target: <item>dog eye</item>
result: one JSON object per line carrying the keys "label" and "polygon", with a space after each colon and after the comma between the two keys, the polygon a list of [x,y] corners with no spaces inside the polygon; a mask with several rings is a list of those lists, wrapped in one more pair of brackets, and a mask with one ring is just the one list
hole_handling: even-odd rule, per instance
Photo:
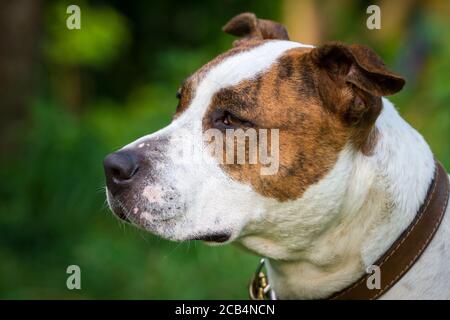
{"label": "dog eye", "polygon": [[176,97],[179,101],[181,98],[181,90],[178,90],[176,94]]}
{"label": "dog eye", "polygon": [[236,116],[229,112],[225,111],[222,116],[222,117],[218,118],[215,122],[220,122],[219,128],[220,127],[230,128],[243,127],[251,127],[254,125],[250,122],[242,119]]}
{"label": "dog eye", "polygon": [[235,124],[238,124],[240,121],[235,117],[229,113],[226,113],[224,117],[223,122],[226,126],[231,126]]}

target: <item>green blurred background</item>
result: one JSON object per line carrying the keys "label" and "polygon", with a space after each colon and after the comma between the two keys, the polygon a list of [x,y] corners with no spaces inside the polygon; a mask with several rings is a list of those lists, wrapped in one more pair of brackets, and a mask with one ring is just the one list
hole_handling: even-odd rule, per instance
{"label": "green blurred background", "polygon": [[[92,299],[247,298],[246,286],[259,258],[232,246],[208,247],[198,242],[172,243],[120,223],[109,212],[105,204],[102,160],[106,154],[141,136],[168,124],[177,103],[175,94],[181,81],[216,55],[230,48],[233,39],[219,30],[234,14],[252,10],[260,17],[284,22],[293,40],[317,45],[329,40],[368,44],[374,48],[391,68],[407,78],[406,89],[392,98],[405,118],[424,135],[439,159],[450,169],[450,91],[449,1],[379,1],[382,15],[381,30],[368,30],[366,8],[374,2],[350,0],[340,1],[207,0],[125,1],[53,1],[3,0],[0,4],[0,137],[0,298],[17,299]],[[82,289],[70,291],[66,287],[66,267],[72,264],[81,266]],[[68,30],[66,8],[71,3],[81,7],[81,30]]]}

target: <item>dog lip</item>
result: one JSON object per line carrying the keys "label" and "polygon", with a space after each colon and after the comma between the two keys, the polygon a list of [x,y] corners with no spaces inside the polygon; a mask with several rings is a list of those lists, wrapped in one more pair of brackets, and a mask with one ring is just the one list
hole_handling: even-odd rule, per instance
{"label": "dog lip", "polygon": [[115,216],[119,219],[128,223],[132,223],[131,221],[125,213],[121,210],[113,210],[113,212],[114,216]]}
{"label": "dog lip", "polygon": [[119,206],[118,206],[113,202],[109,202],[110,209],[114,217],[115,217],[120,220],[131,224],[132,222],[130,219],[129,215]]}
{"label": "dog lip", "polygon": [[227,241],[230,239],[231,235],[227,233],[218,233],[214,234],[209,234],[196,237],[191,240],[200,240],[209,242],[213,242],[222,243]]}

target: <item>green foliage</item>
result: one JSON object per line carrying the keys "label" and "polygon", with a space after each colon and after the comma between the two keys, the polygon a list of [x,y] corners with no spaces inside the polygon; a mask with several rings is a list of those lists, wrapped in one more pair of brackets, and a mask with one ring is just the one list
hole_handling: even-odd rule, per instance
{"label": "green foliage", "polygon": [[81,29],[75,29],[68,32],[66,25],[66,20],[68,16],[66,9],[70,2],[68,2],[57,2],[49,6],[47,16],[46,22],[50,40],[44,48],[49,60],[53,63],[65,66],[88,66],[98,68],[103,68],[114,60],[127,46],[130,40],[130,34],[127,27],[126,19],[116,11],[109,7],[103,7],[95,8],[81,4]]}
{"label": "green foliage", "polygon": [[407,87],[404,93],[399,96],[399,105],[404,116],[425,138],[430,145],[437,158],[450,170],[450,146],[449,142],[450,132],[450,111],[449,107],[450,101],[450,61],[448,58],[450,55],[450,43],[447,38],[447,31],[450,31],[450,22],[437,19],[431,19],[434,17],[430,16],[425,19],[422,32],[425,33],[429,43],[429,50],[430,54],[426,61],[418,80],[414,85]]}

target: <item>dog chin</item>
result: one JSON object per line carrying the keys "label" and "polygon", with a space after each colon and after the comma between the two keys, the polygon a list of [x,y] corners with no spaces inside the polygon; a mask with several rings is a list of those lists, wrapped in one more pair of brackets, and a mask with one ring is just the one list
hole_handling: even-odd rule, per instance
{"label": "dog chin", "polygon": [[162,225],[154,226],[153,230],[145,229],[152,233],[168,240],[179,242],[183,242],[196,240],[197,241],[201,241],[208,245],[213,246],[218,246],[227,244],[231,242],[236,238],[232,232],[228,230],[224,231],[215,231],[207,230],[209,231],[191,233],[181,232],[174,232],[174,230],[180,230],[186,229],[180,224],[172,225],[172,229],[166,225],[160,224]]}
{"label": "dog chin", "polygon": [[213,246],[218,246],[227,244],[233,241],[235,237],[231,231],[210,231],[190,233],[186,233],[185,231],[179,232],[175,230],[181,230],[185,229],[182,222],[177,219],[172,219],[174,220],[161,221],[157,223],[148,223],[144,226],[141,224],[132,223],[136,226],[164,239],[177,242],[183,242],[196,240],[197,241],[201,241],[208,245]]}
{"label": "dog chin", "polygon": [[213,246],[219,245],[223,245],[229,243],[233,240],[232,233],[227,231],[225,232],[216,232],[204,233],[206,234],[200,236],[196,236],[190,239],[191,240],[199,240],[203,241],[207,244]]}

